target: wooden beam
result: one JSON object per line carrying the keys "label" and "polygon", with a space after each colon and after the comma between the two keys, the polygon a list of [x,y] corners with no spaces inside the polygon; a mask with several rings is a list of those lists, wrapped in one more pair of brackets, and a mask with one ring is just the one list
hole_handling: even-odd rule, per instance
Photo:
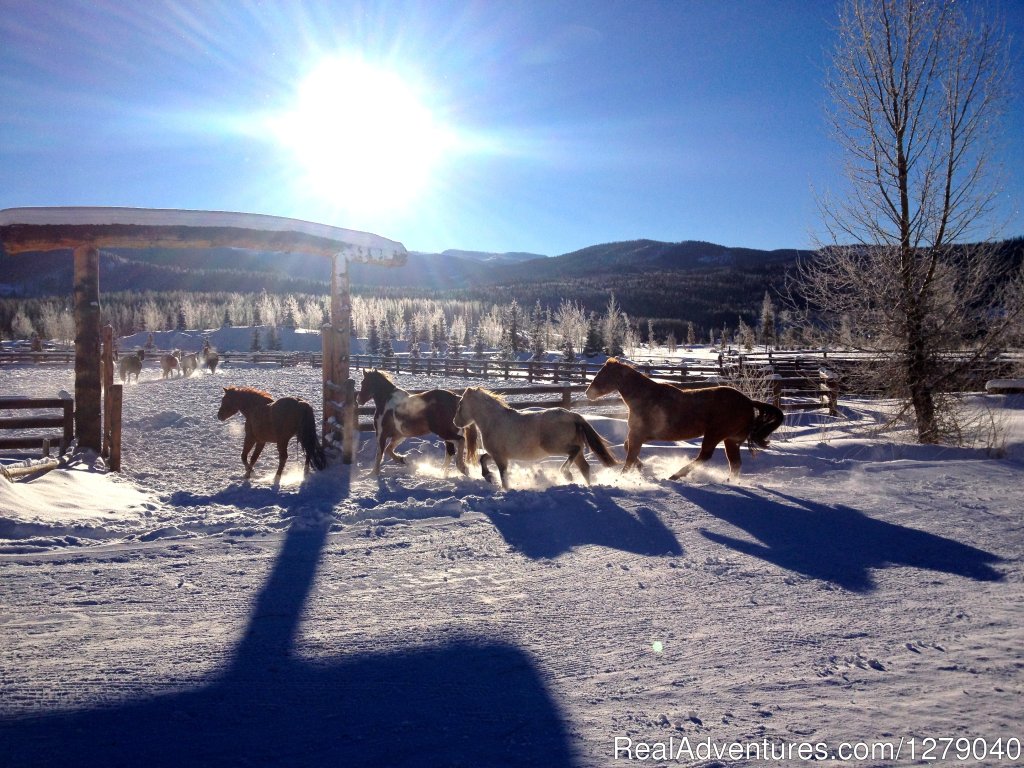
{"label": "wooden beam", "polygon": [[90,244],[74,248],[74,311],[76,326],[75,351],[75,428],[79,447],[101,452],[102,444],[101,412],[100,343],[99,263],[98,249]]}

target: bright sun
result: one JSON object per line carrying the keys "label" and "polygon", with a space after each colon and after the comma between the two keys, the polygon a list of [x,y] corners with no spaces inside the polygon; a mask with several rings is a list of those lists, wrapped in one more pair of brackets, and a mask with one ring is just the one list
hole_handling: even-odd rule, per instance
{"label": "bright sun", "polygon": [[277,140],[293,154],[308,191],[349,210],[374,212],[402,208],[425,193],[445,153],[455,144],[450,131],[440,124],[409,84],[392,72],[375,68],[360,59],[334,58],[323,61],[300,84],[293,107],[273,123]]}

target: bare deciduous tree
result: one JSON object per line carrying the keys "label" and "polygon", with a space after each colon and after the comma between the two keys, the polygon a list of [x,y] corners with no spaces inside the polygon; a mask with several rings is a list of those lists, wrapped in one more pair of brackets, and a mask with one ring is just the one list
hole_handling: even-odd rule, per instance
{"label": "bare deciduous tree", "polygon": [[[937,442],[949,436],[948,410],[938,405],[943,393],[955,388],[957,377],[998,344],[1010,315],[998,288],[1011,283],[991,247],[963,244],[986,239],[980,227],[988,225],[998,187],[993,173],[998,124],[1009,93],[1007,43],[996,22],[968,16],[953,0],[847,0],[841,11],[838,40],[829,84],[834,131],[845,159],[848,190],[841,199],[821,201],[828,237],[815,258],[803,263],[794,288],[834,341],[842,328],[846,343],[877,353],[880,364],[873,368],[873,385],[901,399],[904,414],[913,418],[920,442]],[[947,354],[953,350],[970,352],[953,358]]]}

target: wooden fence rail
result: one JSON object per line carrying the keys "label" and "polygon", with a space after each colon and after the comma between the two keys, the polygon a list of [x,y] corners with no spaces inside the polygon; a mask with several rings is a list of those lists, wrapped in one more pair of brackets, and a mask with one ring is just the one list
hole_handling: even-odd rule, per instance
{"label": "wooden fence rail", "polygon": [[[48,456],[48,446],[58,445],[61,455],[67,450],[74,436],[74,398],[62,396],[55,398],[0,397],[0,412],[17,410],[44,411],[60,410],[60,414],[35,414],[27,416],[14,416],[0,417],[0,430],[21,431],[32,431],[34,434],[25,434],[14,437],[0,437],[0,449],[16,449],[39,448]],[[35,431],[59,428],[60,432],[46,432],[39,433]]]}

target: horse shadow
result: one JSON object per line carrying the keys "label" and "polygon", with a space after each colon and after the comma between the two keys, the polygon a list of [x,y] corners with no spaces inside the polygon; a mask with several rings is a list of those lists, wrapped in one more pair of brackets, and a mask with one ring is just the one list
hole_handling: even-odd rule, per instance
{"label": "horse shadow", "polygon": [[567,487],[548,489],[543,496],[543,505],[523,508],[512,504],[513,511],[491,508],[480,510],[491,522],[510,547],[531,559],[553,559],[579,546],[596,545],[647,556],[681,556],[683,549],[676,536],[648,506],[640,506],[634,514],[621,507],[608,489],[593,487],[587,495]]}
{"label": "horse shadow", "polygon": [[[64,712],[0,717],[0,750],[5,767],[51,765],[111,768],[115,766],[257,765],[294,766],[497,766],[510,765],[571,766],[576,763],[564,719],[534,660],[516,645],[465,634],[440,642],[429,636],[406,635],[400,646],[313,660],[297,659],[296,642],[302,615],[327,539],[328,526],[294,522],[287,533],[269,576],[255,600],[247,626],[229,664],[210,678],[187,691]],[[96,700],[108,698],[106,692],[96,691]]]}
{"label": "horse shadow", "polygon": [[713,516],[745,531],[756,539],[758,543],[702,529],[701,533],[707,539],[774,564],[781,568],[834,584],[853,592],[868,593],[876,588],[872,570],[895,566],[906,566],[983,581],[1000,581],[1005,577],[992,566],[1003,561],[999,556],[955,540],[925,531],[875,519],[850,506],[819,504],[774,490],[767,490],[775,499],[740,488],[723,493],[695,487],[681,487],[678,493]]}

